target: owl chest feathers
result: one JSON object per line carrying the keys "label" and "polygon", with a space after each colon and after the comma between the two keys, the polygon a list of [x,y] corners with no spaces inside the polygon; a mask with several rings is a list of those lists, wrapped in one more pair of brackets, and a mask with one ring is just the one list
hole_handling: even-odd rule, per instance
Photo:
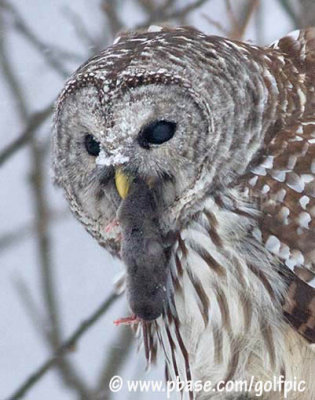
{"label": "owl chest feathers", "polygon": [[[167,314],[155,325],[166,356],[166,363],[171,377],[178,375],[183,379],[200,379],[212,381],[246,379],[252,375],[258,379],[283,373],[286,363],[284,333],[287,327],[282,316],[281,303],[284,286],[275,267],[277,262],[255,235],[257,211],[246,205],[243,197],[232,190],[226,198],[216,199],[210,197],[205,201],[203,210],[179,233],[170,262],[169,301]],[[238,209],[233,209],[232,204],[237,201]]]}

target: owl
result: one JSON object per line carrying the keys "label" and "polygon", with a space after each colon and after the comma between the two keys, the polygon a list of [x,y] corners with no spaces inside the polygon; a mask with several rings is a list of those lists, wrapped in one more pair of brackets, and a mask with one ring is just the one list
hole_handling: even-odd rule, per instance
{"label": "owl", "polygon": [[[73,213],[100,245],[123,262],[125,269],[125,291],[132,316],[116,321],[133,325],[140,331],[148,362],[153,362],[157,351],[164,353],[167,380],[187,382],[212,382],[211,392],[194,388],[181,393],[189,399],[256,399],[258,394],[252,389],[260,382],[265,383],[281,376],[287,382],[305,382],[304,390],[287,392],[284,384],[260,394],[262,399],[315,399],[315,357],[313,346],[315,339],[315,154],[315,28],[292,32],[269,47],[261,47],[215,36],[208,36],[191,27],[169,28],[152,27],[148,31],[123,34],[109,47],[83,64],[67,82],[56,104],[53,159],[56,183],[62,187]],[[246,394],[227,389],[230,381],[242,381],[253,384]]]}

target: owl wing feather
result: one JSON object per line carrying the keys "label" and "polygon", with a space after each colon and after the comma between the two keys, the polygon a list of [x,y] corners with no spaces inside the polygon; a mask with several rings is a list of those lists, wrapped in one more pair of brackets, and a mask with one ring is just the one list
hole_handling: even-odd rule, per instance
{"label": "owl wing feather", "polygon": [[315,120],[306,120],[281,131],[273,138],[268,146],[268,155],[264,156],[262,163],[252,169],[249,181],[249,186],[253,196],[259,198],[260,206],[263,216],[261,223],[262,238],[268,250],[283,260],[287,267],[293,270],[299,277],[307,282],[312,282],[315,276]]}
{"label": "owl wing feather", "polygon": [[311,342],[315,342],[315,185],[315,120],[308,120],[300,121],[294,125],[279,132],[271,141],[268,147],[268,153],[263,159],[261,164],[251,170],[249,181],[250,194],[257,199],[262,215],[260,224],[261,238],[267,249],[282,261],[285,269],[289,269],[288,289],[283,306],[284,315],[298,331]]}
{"label": "owl wing feather", "polygon": [[315,343],[315,93],[314,89],[315,75],[315,29],[311,28],[306,30],[296,31],[274,43],[271,47],[279,51],[291,60],[304,90],[300,94],[303,114],[297,121],[277,132],[269,142],[265,144],[264,155],[261,162],[251,170],[248,183],[251,195],[258,200],[262,216],[260,226],[262,240],[268,250],[282,261],[282,272],[288,284],[287,292],[283,301],[283,312],[285,317],[294,328],[311,343]]}
{"label": "owl wing feather", "polygon": [[290,58],[296,67],[296,71],[303,81],[305,92],[301,93],[304,110],[303,116],[293,124],[280,130],[265,147],[265,152],[261,162],[251,170],[249,180],[250,193],[257,199],[262,215],[260,226],[261,238],[267,249],[281,260],[284,267],[283,271],[288,282],[288,288],[283,303],[283,313],[292,326],[311,343],[315,343],[315,97],[314,93],[315,71],[315,28],[305,30],[295,31],[272,45],[274,49],[280,50],[285,56]]}

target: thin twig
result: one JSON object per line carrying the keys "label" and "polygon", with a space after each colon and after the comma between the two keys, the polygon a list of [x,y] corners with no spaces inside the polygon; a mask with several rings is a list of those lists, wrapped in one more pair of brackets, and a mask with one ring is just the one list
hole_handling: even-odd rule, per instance
{"label": "thin twig", "polygon": [[39,328],[45,340],[47,340],[48,336],[45,329],[46,323],[45,325],[45,320],[33,298],[32,294],[29,288],[26,283],[22,278],[18,277],[14,282],[14,285],[21,300],[21,304],[25,309],[31,321],[33,326],[36,330],[36,332]]}
{"label": "thin twig", "polygon": [[163,7],[167,8],[174,7],[176,2],[176,0],[165,0],[165,4],[164,2]]}
{"label": "thin twig", "polygon": [[259,2],[256,13],[255,14],[255,27],[257,42],[259,45],[263,45],[265,43],[264,36],[264,16],[263,11],[262,4],[263,3]]}
{"label": "thin twig", "polygon": [[239,28],[239,24],[232,7],[230,0],[224,0],[227,14],[231,27],[231,32],[235,31]]}
{"label": "thin twig", "polygon": [[224,35],[227,36],[229,35],[229,32],[223,27],[221,23],[215,20],[214,20],[207,15],[203,13],[202,15],[210,25],[214,26],[216,29]]}
{"label": "thin twig", "polygon": [[198,0],[194,2],[193,2],[182,8],[174,11],[167,15],[166,16],[167,19],[176,19],[184,17],[188,14],[204,5],[207,2],[211,0]]}
{"label": "thin twig", "polygon": [[[35,221],[20,226],[11,231],[1,234],[0,239],[0,253],[8,249],[12,246],[18,245],[22,241],[31,237],[34,235],[36,230]],[[47,217],[52,224],[57,222],[64,221],[65,217],[69,216],[70,214],[68,210],[50,210]]]}
{"label": "thin twig", "polygon": [[[42,286],[42,295],[44,300],[49,326],[49,344],[54,352],[62,342],[62,338],[60,318],[60,314],[57,299],[55,276],[51,256],[51,241],[49,233],[48,205],[45,191],[44,162],[44,154],[36,141],[31,140],[31,154],[33,163],[32,170],[32,179],[31,179],[34,209],[34,213],[36,216],[36,236],[37,250],[39,258],[40,275]],[[69,361],[65,358],[61,358],[57,360],[58,370],[65,384],[76,392],[81,400],[89,399],[89,391],[83,379]]]}
{"label": "thin twig", "polygon": [[52,51],[49,51],[49,45],[42,42],[34,32],[30,28],[25,22],[14,6],[10,3],[4,0],[0,1],[0,7],[9,12],[13,18],[14,23],[16,30],[20,32],[24,38],[25,38],[37,49],[39,53],[52,68],[54,70],[60,74],[64,78],[69,76],[70,72],[65,68],[63,64],[58,57],[55,57]]}
{"label": "thin twig", "polygon": [[[7,81],[14,98],[21,105],[18,109],[20,118],[24,124],[28,124],[25,134],[18,138],[5,154],[6,157],[19,148],[25,141],[29,141],[31,153],[32,165],[32,190],[34,197],[34,213],[36,216],[36,235],[41,271],[43,293],[49,324],[49,345],[55,350],[61,344],[61,336],[58,310],[55,295],[55,287],[51,259],[50,242],[48,230],[48,211],[49,207],[45,193],[44,172],[45,153],[34,138],[33,134],[38,126],[49,114],[51,110],[46,110],[39,115],[38,118],[29,120],[30,114],[26,98],[23,94],[21,85],[18,81],[16,74],[12,72],[6,75]],[[58,371],[62,376],[64,381],[68,386],[76,391],[80,399],[86,399],[89,393],[82,379],[77,373],[67,359],[60,359],[58,362]],[[6,59],[7,66],[2,67],[5,72],[9,69],[14,71],[5,53],[5,46],[3,45],[0,49],[2,56],[1,60]],[[2,31],[2,39],[4,44],[5,30]]]}
{"label": "thin twig", "polygon": [[73,26],[76,34],[78,38],[86,47],[89,51],[89,52],[97,50],[97,46],[96,41],[92,38],[84,24],[83,20],[82,19],[79,14],[78,14],[73,10],[69,7],[67,6],[63,8],[63,12],[65,16]]}
{"label": "thin twig", "polygon": [[28,392],[51,368],[55,366],[58,361],[62,358],[69,352],[74,349],[76,345],[79,340],[104,314],[109,308],[117,299],[119,296],[115,293],[111,293],[107,298],[96,310],[93,314],[79,325],[79,326],[70,336],[55,352],[52,357],[43,363],[37,370],[33,372],[19,388],[11,395],[6,400],[17,400],[23,398]]}
{"label": "thin twig", "polygon": [[[25,102],[23,100],[23,94],[21,88],[20,82],[19,82],[17,77],[14,73],[10,61],[10,51],[7,51],[5,40],[5,36],[1,31],[0,40],[0,63],[3,74],[6,78],[6,79],[9,84],[10,89],[15,100],[15,104],[17,107],[17,111],[22,120],[24,120],[27,118],[28,112]],[[1,18],[0,25],[3,25],[3,18]]]}
{"label": "thin twig", "polygon": [[162,6],[158,6],[154,0],[138,0],[137,4],[138,3],[147,16],[147,18],[157,21],[161,19],[163,20],[165,15],[168,13],[171,8],[172,4],[171,2],[165,2],[167,3],[160,5]]}
{"label": "thin twig", "polygon": [[11,143],[4,148],[0,153],[0,166],[10,158],[14,154],[30,141],[33,136],[37,130],[45,121],[51,114],[54,106],[50,104],[49,106],[44,108],[42,111],[36,112],[29,117],[26,126],[20,135]]}
{"label": "thin twig", "polygon": [[[154,12],[159,8],[157,3],[153,0],[138,0],[138,2],[137,2],[141,7],[147,14],[150,14]],[[165,9],[165,4],[163,6]]]}
{"label": "thin twig", "polygon": [[259,1],[260,0],[248,0],[248,2],[244,7],[242,11],[238,26],[234,32],[232,31],[230,35],[234,39],[239,40],[243,39],[244,36],[249,23],[256,10],[258,9]]}
{"label": "thin twig", "polygon": [[115,0],[116,1],[110,0],[102,0],[101,4],[101,8],[103,12],[107,19],[111,36],[114,37],[120,31],[124,28],[124,25],[119,15],[119,2]]}
{"label": "thin twig", "polygon": [[53,272],[52,263],[50,255],[50,241],[48,229],[48,210],[46,198],[44,178],[43,173],[44,167],[42,153],[40,148],[36,142],[32,142],[31,144],[32,166],[31,181],[34,210],[34,214],[36,218],[35,224],[36,228],[36,236],[37,248],[39,256],[39,263],[41,268],[42,288],[43,297],[48,314],[52,342],[56,348],[57,347],[61,339],[60,325],[58,316],[59,314],[57,308],[55,292],[55,282]]}
{"label": "thin twig", "polygon": [[[183,18],[193,11],[199,8],[203,5],[210,0],[198,0],[189,4],[184,7],[177,9],[168,13],[166,12],[158,18],[160,19],[158,20],[165,21],[166,21]],[[144,22],[136,26],[136,29],[142,29],[148,26],[157,21],[156,15],[150,15]]]}
{"label": "thin twig", "polygon": [[300,23],[300,19],[299,18],[296,14],[293,7],[292,6],[288,0],[278,0],[279,3],[285,11],[290,18],[294,24],[294,27],[299,27]]}
{"label": "thin twig", "polygon": [[105,364],[101,370],[98,381],[97,387],[96,398],[105,392],[108,400],[109,395],[108,390],[108,384],[112,376],[119,374],[132,348],[132,342],[134,339],[134,335],[132,331],[129,327],[121,327],[119,334],[115,339],[114,343],[110,347],[109,353],[106,353],[106,359]]}

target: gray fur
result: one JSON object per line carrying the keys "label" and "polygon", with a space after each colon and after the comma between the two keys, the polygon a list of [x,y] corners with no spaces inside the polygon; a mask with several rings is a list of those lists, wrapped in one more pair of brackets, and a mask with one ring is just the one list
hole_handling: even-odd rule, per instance
{"label": "gray fur", "polygon": [[159,221],[158,208],[153,193],[142,180],[136,179],[131,186],[130,192],[125,200],[123,200],[118,211],[118,218],[122,232],[121,253],[122,259],[127,267],[127,296],[131,309],[137,316],[147,320],[153,320],[160,316],[165,305],[166,297],[166,287],[168,263],[168,258],[159,226]]}

